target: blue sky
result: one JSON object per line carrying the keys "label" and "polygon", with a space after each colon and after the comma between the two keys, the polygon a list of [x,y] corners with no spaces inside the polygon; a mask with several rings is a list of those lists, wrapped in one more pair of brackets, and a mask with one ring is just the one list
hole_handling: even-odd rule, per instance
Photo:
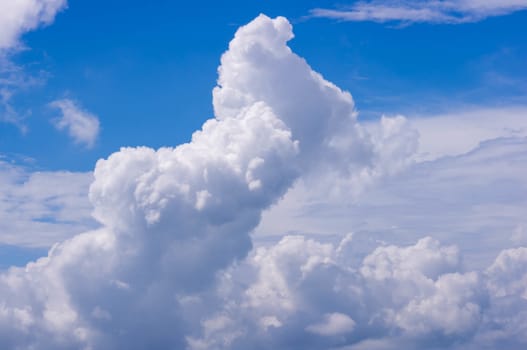
{"label": "blue sky", "polygon": [[204,2],[184,5],[176,1],[27,0],[0,2],[0,348],[5,349],[279,349],[346,350],[411,349],[525,349],[527,342],[527,51],[527,0],[473,0],[255,1]]}
{"label": "blue sky", "polygon": [[[153,147],[178,144],[189,140],[191,133],[212,115],[210,90],[214,85],[219,58],[237,27],[261,12],[271,16],[284,15],[294,23],[296,36],[290,46],[327,78],[353,94],[362,118],[379,118],[382,114],[429,115],[460,108],[522,104],[527,90],[525,61],[527,50],[524,35],[526,12],[521,11],[505,16],[492,17],[479,22],[456,25],[429,23],[403,25],[399,23],[349,22],[324,18],[308,18],[311,9],[332,4],[306,1],[282,3],[277,1],[212,3],[182,6],[177,2],[161,1],[147,5],[139,1],[93,1],[89,3],[71,1],[67,9],[59,13],[53,25],[26,34],[21,39],[27,49],[15,55],[13,61],[22,67],[28,76],[42,76],[39,86],[27,88],[14,96],[12,104],[29,130],[22,134],[14,125],[2,123],[0,140],[3,153],[21,154],[35,159],[35,166],[40,169],[89,171],[99,157],[105,157],[123,145],[147,145]],[[58,133],[49,121],[57,113],[46,104],[60,98],[70,98],[98,116],[101,122],[101,132],[95,146],[89,150],[74,146],[66,136]]]}

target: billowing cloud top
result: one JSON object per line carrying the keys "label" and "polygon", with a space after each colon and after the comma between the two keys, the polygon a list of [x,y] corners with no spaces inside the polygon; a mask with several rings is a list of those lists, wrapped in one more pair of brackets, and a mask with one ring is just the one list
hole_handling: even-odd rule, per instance
{"label": "billowing cloud top", "polygon": [[0,275],[0,347],[8,349],[144,349],[148,348],[229,349],[269,348],[278,349],[324,349],[349,346],[376,346],[389,340],[397,348],[417,347],[428,339],[441,348],[461,344],[495,344],[505,340],[515,346],[526,342],[521,327],[527,316],[521,313],[511,317],[508,311],[525,305],[525,286],[514,281],[525,276],[525,252],[520,249],[505,251],[485,273],[464,272],[458,250],[426,237],[410,247],[380,246],[355,265],[349,260],[353,236],[347,236],[337,247],[298,236],[286,237],[275,245],[253,249],[250,234],[259,222],[263,210],[276,203],[299,178],[333,177],[342,189],[359,187],[402,167],[415,149],[416,134],[406,126],[404,118],[385,119],[369,133],[357,122],[352,97],[324,79],[286,46],[293,36],[290,23],[284,18],[271,19],[262,15],[238,30],[222,59],[213,101],[216,117],[206,122],[193,136],[191,142],[174,148],[126,148],[97,163],[89,196],[102,229],[86,232],[53,247],[45,258]]}

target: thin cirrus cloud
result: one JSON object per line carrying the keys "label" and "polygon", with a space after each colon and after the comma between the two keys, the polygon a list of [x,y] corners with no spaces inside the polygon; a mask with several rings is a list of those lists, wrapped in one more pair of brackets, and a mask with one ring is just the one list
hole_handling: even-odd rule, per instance
{"label": "thin cirrus cloud", "polygon": [[22,132],[27,132],[27,126],[24,121],[24,115],[18,112],[12,103],[12,97],[16,94],[18,90],[40,84],[44,81],[43,76],[31,76],[26,73],[23,67],[17,64],[13,61],[12,56],[25,47],[21,41],[22,35],[30,31],[52,23],[58,13],[67,6],[67,0],[34,0],[14,1],[8,0],[0,2],[0,122],[8,123],[14,125]]}
{"label": "thin cirrus cloud", "polygon": [[88,148],[93,147],[99,134],[100,128],[100,123],[97,116],[81,108],[78,104],[71,100],[67,99],[62,99],[50,103],[50,106],[61,111],[61,116],[53,120],[55,127],[59,130],[66,131],[73,141]]}
{"label": "thin cirrus cloud", "polygon": [[[283,200],[264,214],[254,236],[260,241],[269,240],[278,233],[305,234],[315,237],[334,237],[337,233],[353,232],[357,249],[354,254],[360,256],[366,249],[373,249],[380,241],[395,244],[412,242],[421,238],[423,232],[445,243],[456,244],[464,253],[466,266],[481,268],[490,264],[500,251],[512,246],[520,246],[527,241],[525,211],[527,204],[527,180],[523,174],[527,171],[527,137],[505,137],[484,141],[467,153],[414,163],[392,176],[382,179],[359,194],[358,198],[352,199],[347,195],[329,196],[323,185],[300,181],[285,195]],[[336,182],[331,177],[325,181]],[[477,244],[473,241],[477,236]]]}
{"label": "thin cirrus cloud", "polygon": [[[418,144],[410,162],[391,176],[385,177],[350,196],[350,192],[345,190],[332,195],[326,184],[330,183],[333,188],[341,180],[330,175],[325,178],[317,177],[314,182],[303,179],[295,184],[278,204],[264,213],[261,223],[254,232],[259,242],[276,237],[277,232],[293,234],[301,233],[316,236],[332,236],[336,233],[355,232],[356,243],[360,237],[362,246],[374,247],[376,240],[398,244],[419,239],[424,232],[445,242],[454,243],[464,250],[467,264],[480,268],[490,263],[500,251],[512,245],[521,245],[527,242],[525,211],[527,204],[527,179],[523,175],[527,170],[527,108],[522,106],[462,109],[443,114],[408,118],[408,124],[418,132]],[[374,121],[363,125],[373,133],[378,126]],[[473,239],[478,236],[478,248],[473,248]]]}
{"label": "thin cirrus cloud", "polygon": [[39,172],[31,171],[27,166],[11,164],[8,160],[0,159],[0,184],[2,188],[0,195],[0,245],[7,245],[28,248],[47,248],[74,235],[98,226],[90,216],[92,207],[87,197],[89,186],[92,180],[92,173],[79,173],[63,171],[49,172]]}
{"label": "thin cirrus cloud", "polygon": [[[96,226],[90,216],[91,206],[86,197],[92,177],[92,173],[50,172],[33,172],[27,167],[13,164],[6,159],[0,159],[0,182],[2,186],[0,197],[0,215],[2,223],[0,227],[0,244],[22,247],[49,247],[53,244],[75,234]],[[0,1],[0,122],[14,125],[23,133],[29,129],[25,119],[30,113],[19,112],[12,102],[13,97],[22,89],[26,89],[45,83],[45,74],[34,76],[28,74],[23,66],[16,63],[15,55],[25,48],[22,37],[25,33],[50,24],[54,21],[57,14],[67,6],[67,0],[26,0],[22,1]],[[88,114],[79,110],[75,111],[75,105],[67,101],[58,101],[56,106],[62,108],[68,115],[64,114],[57,124],[67,129],[75,139],[87,146],[92,146],[98,131],[98,121]]]}
{"label": "thin cirrus cloud", "polygon": [[527,9],[527,0],[448,0],[444,1],[426,0],[422,1],[410,0],[397,1],[383,0],[374,0],[372,1],[358,1],[349,6],[338,9],[317,8],[310,11],[312,16],[359,22],[364,21],[383,22],[397,22],[405,24],[418,23],[435,23],[456,24],[477,22],[490,17],[506,15],[518,11]]}
{"label": "thin cirrus cloud", "polygon": [[0,274],[0,347],[8,349],[143,349],[148,348],[207,349],[297,348],[306,349],[436,349],[525,348],[527,318],[525,281],[527,277],[527,251],[524,247],[506,248],[483,268],[466,269],[459,248],[427,236],[402,245],[378,243],[357,259],[354,252],[361,243],[352,233],[331,242],[298,235],[285,236],[274,243],[256,246],[251,234],[261,219],[262,213],[280,200],[298,180],[317,181],[338,179],[336,186],[367,186],[404,170],[418,146],[417,135],[403,117],[385,118],[371,131],[357,121],[352,96],[323,78],[286,45],[293,36],[290,23],[283,17],[272,19],[262,15],[239,29],[220,62],[218,85],[213,92],[214,118],[205,122],[189,143],[155,150],[145,147],[125,148],[96,163],[89,195],[100,228],[77,235],[54,246],[44,258]]}

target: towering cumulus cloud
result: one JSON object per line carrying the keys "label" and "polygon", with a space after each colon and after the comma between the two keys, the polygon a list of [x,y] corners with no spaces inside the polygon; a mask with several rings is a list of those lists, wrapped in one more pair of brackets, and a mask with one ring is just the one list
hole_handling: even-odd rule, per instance
{"label": "towering cumulus cloud", "polygon": [[509,320],[501,304],[511,309],[524,305],[525,289],[515,278],[524,278],[525,253],[522,249],[504,252],[486,273],[463,272],[458,251],[427,238],[410,247],[379,247],[356,265],[350,263],[351,235],[336,247],[301,237],[286,237],[274,246],[253,248],[250,233],[258,225],[263,210],[279,200],[298,178],[329,173],[347,186],[357,186],[404,165],[415,146],[416,134],[408,129],[403,118],[383,119],[375,131],[368,133],[357,122],[352,97],[324,79],[286,46],[293,35],[289,22],[283,18],[271,19],[262,15],[237,31],[222,59],[213,101],[216,118],[207,121],[193,136],[191,142],[174,148],[126,148],[97,163],[90,191],[94,217],[103,225],[99,230],[87,232],[53,247],[47,256],[22,268],[13,268],[0,276],[0,347],[4,349],[310,349],[323,349],[358,344],[363,347],[377,346],[391,336],[394,344],[417,344],[429,338],[437,345],[451,346],[471,342],[496,342],[506,334],[511,344],[521,344],[519,322],[526,319],[524,314]]}

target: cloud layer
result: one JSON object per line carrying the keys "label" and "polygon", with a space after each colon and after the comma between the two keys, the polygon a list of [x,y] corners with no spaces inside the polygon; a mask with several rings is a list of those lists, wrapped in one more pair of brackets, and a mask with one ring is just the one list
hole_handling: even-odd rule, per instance
{"label": "cloud layer", "polygon": [[[519,136],[499,138],[483,141],[480,145],[466,153],[413,163],[392,176],[383,178],[354,198],[347,195],[330,195],[322,188],[300,181],[285,195],[283,200],[264,214],[255,236],[258,240],[270,239],[280,233],[299,234],[309,234],[316,237],[355,232],[370,237],[366,241],[359,239],[364,249],[373,249],[377,240],[398,244],[407,244],[420,238],[424,234],[437,238],[446,243],[458,245],[465,253],[467,263],[473,268],[485,268],[502,249],[527,243],[525,211],[527,204],[527,178],[523,175],[527,170],[527,138]],[[438,152],[463,150],[471,132],[467,132],[467,137],[460,143],[456,142],[455,132],[442,149],[440,144],[434,144],[433,149]],[[439,130],[450,130],[443,123]],[[431,126],[442,123],[430,121]],[[423,148],[430,147],[427,141]],[[462,148],[451,147],[455,144]]]}
{"label": "cloud layer", "polygon": [[272,19],[262,15],[238,30],[221,60],[218,83],[212,94],[216,118],[208,120],[187,144],[155,150],[146,147],[124,148],[97,163],[89,195],[100,229],[80,234],[53,247],[47,257],[0,275],[0,347],[10,349],[143,349],[147,348],[210,349],[278,349],[379,348],[380,343],[393,348],[452,347],[479,348],[507,343],[510,348],[525,346],[524,328],[527,315],[515,311],[524,309],[526,290],[523,283],[527,271],[524,247],[503,251],[487,270],[465,271],[458,247],[444,245],[429,237],[410,245],[379,245],[356,260],[354,238],[351,234],[334,244],[297,236],[286,236],[277,243],[253,248],[251,233],[259,223],[263,212],[279,201],[298,180],[313,184],[337,180],[321,188],[350,194],[405,169],[417,148],[417,134],[402,117],[382,119],[378,125],[366,128],[357,122],[352,96],[324,79],[286,45],[293,36],[290,23],[283,17]]}
{"label": "cloud layer", "polygon": [[396,22],[405,24],[418,23],[440,23],[457,24],[481,21],[489,17],[500,16],[527,9],[527,1],[523,0],[451,0],[443,1],[427,0],[423,1],[409,0],[398,1],[384,0],[375,0],[371,1],[358,1],[343,9],[324,9],[320,8],[312,10],[311,14],[315,17],[322,17],[348,21]]}
{"label": "cloud layer", "polygon": [[0,160],[0,182],[2,189],[0,196],[0,245],[15,245],[21,247],[39,247],[48,248],[52,245],[74,235],[98,226],[90,216],[92,207],[87,197],[90,183],[94,180],[91,173],[54,172],[34,172],[22,166],[12,164],[4,160]]}

